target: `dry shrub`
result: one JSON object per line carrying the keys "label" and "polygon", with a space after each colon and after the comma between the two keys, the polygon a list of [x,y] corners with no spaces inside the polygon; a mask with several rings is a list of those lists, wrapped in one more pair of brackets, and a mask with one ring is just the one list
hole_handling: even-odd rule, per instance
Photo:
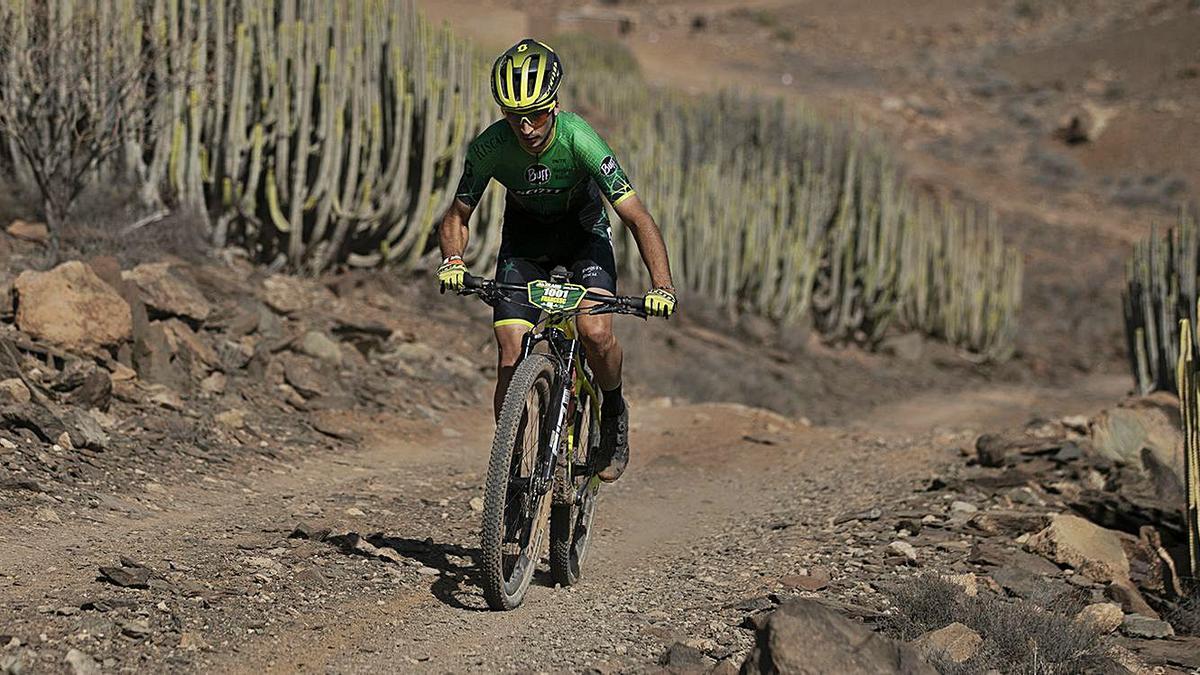
{"label": "dry shrub", "polygon": [[934,665],[943,673],[984,673],[993,669],[1001,672],[1038,674],[1092,672],[1103,668],[1109,661],[1104,637],[1074,622],[1069,615],[1052,612],[1027,602],[1007,600],[991,595],[967,596],[957,585],[936,577],[924,576],[911,579],[909,583],[883,589],[896,610],[884,619],[883,628],[890,635],[906,640],[912,640],[927,632],[957,622],[968,626],[984,639],[977,654],[961,665],[935,656]]}
{"label": "dry shrub", "polygon": [[1163,618],[1170,623],[1177,633],[1183,635],[1200,636],[1200,580],[1191,579],[1182,581],[1189,590],[1186,596],[1176,601],[1164,614]]}
{"label": "dry shrub", "polygon": [[134,189],[122,186],[110,186],[91,190],[81,197],[74,217],[63,230],[63,245],[68,255],[83,258],[106,255],[116,257],[124,268],[173,256],[196,262],[203,258],[209,249],[205,223],[201,214],[185,210],[173,212],[158,220],[133,229],[133,225],[151,213],[141,206]]}

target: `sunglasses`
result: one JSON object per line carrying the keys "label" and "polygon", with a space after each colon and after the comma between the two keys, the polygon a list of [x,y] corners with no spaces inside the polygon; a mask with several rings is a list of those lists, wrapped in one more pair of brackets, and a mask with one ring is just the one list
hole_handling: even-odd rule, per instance
{"label": "sunglasses", "polygon": [[519,126],[526,123],[535,129],[539,129],[545,125],[550,119],[552,110],[548,109],[542,111],[521,113],[504,110],[503,112],[506,118],[511,124]]}

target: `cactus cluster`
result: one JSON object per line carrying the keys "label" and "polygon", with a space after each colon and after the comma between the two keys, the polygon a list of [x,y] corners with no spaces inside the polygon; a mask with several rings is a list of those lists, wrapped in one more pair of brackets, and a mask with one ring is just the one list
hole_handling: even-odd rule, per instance
{"label": "cactus cluster", "polygon": [[[994,222],[967,209],[919,196],[905,181],[884,143],[851,122],[823,120],[801,106],[777,99],[733,94],[692,97],[655,90],[640,78],[634,61],[593,40],[575,36],[561,41],[572,69],[564,83],[566,104],[583,108],[629,167],[636,188],[663,226],[674,267],[687,288],[739,309],[760,313],[786,324],[809,316],[826,339],[876,345],[890,326],[921,330],[996,360],[1012,354],[1021,292],[1021,262],[1016,251],[1005,245]],[[634,245],[620,247],[627,273],[640,281],[643,273]]]}
{"label": "cactus cluster", "polygon": [[[107,57],[146,62],[120,152],[96,173],[138,185],[144,201],[197,207],[208,215],[214,245],[243,245],[261,260],[280,260],[296,271],[317,273],[335,264],[412,266],[428,251],[435,220],[452,200],[466,142],[495,117],[480,56],[448,33],[427,23],[408,0],[16,0],[0,5],[6,39],[30,39],[22,27],[38,11],[90,12]],[[590,39],[559,40],[568,64],[563,103],[581,109],[600,127],[630,169],[642,196],[663,224],[680,285],[739,310],[761,313],[786,324],[810,318],[827,338],[875,344],[892,324],[925,331],[996,359],[1010,354],[1020,290],[1020,265],[992,224],[964,211],[919,198],[906,184],[884,145],[850,122],[831,123],[782,100],[727,94],[694,98],[646,86],[630,54]],[[468,259],[487,267],[501,233],[502,192],[493,186],[477,213]],[[619,252],[632,282],[645,282],[636,249],[627,238]],[[20,163],[0,145],[0,159],[19,177]]]}
{"label": "cactus cluster", "polygon": [[[4,3],[0,18],[18,40],[29,18],[47,4],[60,13],[90,12],[104,41],[99,47],[123,58],[147,58],[146,75],[135,95],[146,102],[126,127],[125,150],[107,172],[138,185],[145,200],[199,207],[209,215],[214,244],[242,244],[264,260],[283,256],[293,270],[316,272],[343,260],[355,265],[411,264],[423,253],[437,214],[449,204],[463,160],[461,148],[489,119],[486,80],[478,70],[479,58],[465,43],[430,25],[407,0],[51,0]],[[492,192],[483,206],[484,213],[496,219],[501,200]]]}
{"label": "cactus cluster", "polygon": [[1181,319],[1179,323],[1179,357],[1176,369],[1184,436],[1185,519],[1189,557],[1188,577],[1194,580],[1200,579],[1200,379],[1194,355],[1195,347],[1191,326],[1194,325],[1191,319]]}
{"label": "cactus cluster", "polygon": [[1200,230],[1195,219],[1184,212],[1178,224],[1161,236],[1157,228],[1153,228],[1149,237],[1137,243],[1126,267],[1126,287],[1123,294],[1124,322],[1129,360],[1137,390],[1143,394],[1158,390],[1177,392],[1176,365],[1180,357],[1179,320],[1188,319],[1191,326],[1196,326],[1198,296],[1197,292],[1200,257]]}

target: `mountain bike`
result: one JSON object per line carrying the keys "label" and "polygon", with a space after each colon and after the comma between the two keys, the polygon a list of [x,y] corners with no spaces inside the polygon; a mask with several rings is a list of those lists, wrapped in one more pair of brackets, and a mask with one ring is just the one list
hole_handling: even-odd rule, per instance
{"label": "mountain bike", "polygon": [[623,313],[645,318],[644,298],[613,296],[591,293],[583,286],[569,283],[570,273],[560,267],[552,271],[550,278],[519,285],[467,275],[460,294],[477,296],[490,305],[520,293],[524,302],[543,311],[543,318],[523,337],[522,352],[499,413],[486,479],[481,540],[483,590],[488,605],[495,610],[511,610],[521,605],[543,551],[549,524],[549,560],[553,580],[564,587],[578,583],[588,551],[600,481],[595,460],[598,454],[601,393],[596,385],[577,336],[574,318],[584,314]]}

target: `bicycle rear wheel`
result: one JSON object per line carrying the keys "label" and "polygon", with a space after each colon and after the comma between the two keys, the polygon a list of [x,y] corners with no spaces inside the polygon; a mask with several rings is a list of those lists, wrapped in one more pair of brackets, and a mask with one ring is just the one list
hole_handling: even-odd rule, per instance
{"label": "bicycle rear wheel", "polygon": [[554,362],[544,354],[532,354],[518,365],[504,399],[493,443],[486,482],[482,528],[482,583],[485,599],[493,610],[511,610],[520,605],[531,581],[546,540],[545,534],[550,504],[550,490],[540,495],[535,479],[540,474],[541,446],[545,443],[546,421],[550,414],[555,375]]}
{"label": "bicycle rear wheel", "polygon": [[590,465],[592,445],[598,441],[598,427],[592,415],[590,397],[582,396],[574,419],[575,453],[570,459],[573,467],[567,467],[564,461],[557,469],[557,495],[551,511],[550,532],[550,566],[554,582],[565,587],[577,584],[582,575],[582,567],[587,555],[598,496],[599,480],[587,472],[573,473],[574,467]]}

